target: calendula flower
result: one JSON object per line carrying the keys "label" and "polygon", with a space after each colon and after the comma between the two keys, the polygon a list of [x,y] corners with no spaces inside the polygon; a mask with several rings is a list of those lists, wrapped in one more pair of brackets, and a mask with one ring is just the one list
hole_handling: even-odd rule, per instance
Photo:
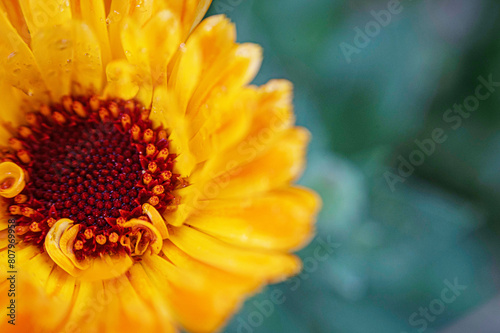
{"label": "calendula flower", "polygon": [[181,327],[192,332],[210,332],[220,329],[246,298],[267,284],[281,281],[301,270],[300,260],[291,253],[309,242],[320,199],[310,190],[291,185],[303,169],[305,149],[310,136],[305,129],[294,126],[290,82],[275,79],[262,87],[248,85],[260,67],[261,49],[255,44],[236,44],[234,26],[223,16],[214,16],[200,22],[211,2],[202,0],[93,0],[83,1],[51,0],[0,0],[0,148],[0,304],[7,313],[0,324],[2,332],[175,332]]}

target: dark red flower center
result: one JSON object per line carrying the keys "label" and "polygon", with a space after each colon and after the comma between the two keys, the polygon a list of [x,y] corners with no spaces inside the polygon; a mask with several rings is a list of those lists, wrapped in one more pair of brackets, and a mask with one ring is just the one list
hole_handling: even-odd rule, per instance
{"label": "dark red flower center", "polygon": [[176,207],[177,203],[172,191],[186,183],[173,170],[176,155],[169,153],[168,133],[163,128],[154,128],[149,118],[149,111],[134,101],[99,101],[94,97],[72,99],[66,96],[60,104],[42,108],[40,112],[29,114],[27,118],[29,126],[19,127],[19,136],[10,140],[12,152],[6,157],[26,170],[28,180],[23,191],[9,202],[10,213],[17,217],[17,232],[25,242],[33,242],[41,247],[50,228],[59,218],[68,218],[80,225],[75,247],[77,258],[81,258],[120,251],[128,251],[119,241],[128,233],[117,221],[135,218],[148,219],[143,213],[142,205],[149,203],[160,213]]}

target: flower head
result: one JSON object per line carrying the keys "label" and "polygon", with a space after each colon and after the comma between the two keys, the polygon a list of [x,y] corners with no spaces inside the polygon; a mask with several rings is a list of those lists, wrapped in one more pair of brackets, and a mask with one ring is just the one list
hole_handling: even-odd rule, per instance
{"label": "flower head", "polygon": [[[309,241],[320,199],[310,190],[291,185],[303,169],[305,149],[310,135],[305,129],[294,126],[290,82],[275,79],[262,87],[249,86],[261,63],[261,49],[253,44],[236,44],[234,27],[223,15],[201,20],[211,2],[202,0],[96,1],[0,1],[0,6],[0,104],[0,260],[1,264],[0,301],[5,310],[12,297],[18,298],[16,328],[25,331],[99,332],[130,331],[150,331],[175,332],[180,326],[192,332],[211,332],[220,328],[246,298],[267,283],[279,282],[300,271],[300,260],[290,253]],[[11,287],[6,275],[13,274],[16,281],[15,296],[8,296]]]}

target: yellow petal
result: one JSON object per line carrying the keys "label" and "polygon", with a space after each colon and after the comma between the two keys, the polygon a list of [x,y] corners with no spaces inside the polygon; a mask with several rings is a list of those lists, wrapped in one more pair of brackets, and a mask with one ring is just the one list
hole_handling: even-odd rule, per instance
{"label": "yellow petal", "polygon": [[98,94],[101,92],[103,80],[103,70],[101,54],[101,50],[97,39],[89,26],[84,23],[74,22],[73,28],[75,40],[72,78],[73,84],[73,95],[85,95]]}
{"label": "yellow petal", "polygon": [[120,98],[126,100],[133,99],[139,91],[139,86],[136,77],[136,68],[126,60],[122,59],[120,60],[115,60],[109,63],[106,68],[107,84],[104,92],[105,98]]}
{"label": "yellow petal", "polygon": [[269,282],[278,282],[298,272],[301,266],[299,259],[293,256],[280,253],[264,252],[260,252],[243,249],[232,246],[187,226],[183,226],[178,228],[172,228],[170,235],[170,240],[178,247],[192,257],[198,260],[223,270],[237,274],[247,275],[251,275]]}
{"label": "yellow petal", "polygon": [[30,260],[40,253],[42,252],[39,248],[23,243],[18,243],[16,246],[16,259],[20,266],[23,266],[29,264]]}
{"label": "yellow petal", "polygon": [[[13,135],[12,130],[17,128],[25,122],[25,117],[23,101],[22,96],[20,96],[25,94],[17,88],[12,87],[9,82],[2,80],[0,82],[0,102],[3,108],[3,109],[0,115],[0,146],[8,146],[8,141]],[[4,70],[0,65],[0,76],[5,79]]]}
{"label": "yellow petal", "polygon": [[27,24],[31,35],[33,36],[37,35],[40,31],[52,26],[56,26],[66,24],[71,18],[71,11],[70,2],[66,0],[54,0],[49,2],[45,0],[19,0]]}
{"label": "yellow petal", "polygon": [[26,183],[25,180],[25,173],[23,169],[16,164],[12,162],[2,162],[0,165],[0,196],[7,198],[12,198],[18,195],[24,188]]}
{"label": "yellow petal", "polygon": [[[58,330],[52,330],[60,321],[60,315],[64,314],[65,308],[61,307],[62,303],[46,294],[44,286],[49,279],[45,274],[44,280],[39,280],[40,276],[36,275],[35,271],[30,271],[24,267],[19,269],[16,278],[16,290],[15,294],[16,304],[16,326],[10,324],[6,321],[0,322],[0,332],[37,332],[41,326],[50,331],[60,331]],[[0,304],[7,306],[10,301],[10,297],[8,298],[8,288],[4,289],[0,283]],[[46,269],[51,267],[40,262],[36,265],[41,265],[42,271],[46,272]],[[55,265],[46,255],[44,256],[54,265]],[[10,285],[10,283],[5,283],[3,285]],[[42,315],[39,309],[43,309]],[[14,331],[11,327],[15,327]]]}
{"label": "yellow petal", "polygon": [[204,192],[206,199],[219,198],[225,198],[246,197],[285,185],[296,179],[301,173],[304,167],[306,146],[309,140],[310,136],[309,132],[303,128],[297,127],[286,131],[281,137],[275,140],[272,146],[267,149],[264,153],[242,166],[231,169],[210,181],[207,188],[215,187],[216,191]]}
{"label": "yellow petal", "polygon": [[[169,283],[169,288],[173,284],[178,284],[185,283],[196,286],[201,286],[202,282],[199,276],[191,276],[187,274],[183,271],[178,268],[169,261],[155,254],[152,255],[144,255],[142,262],[146,265],[143,265],[148,275],[152,280],[159,279],[166,279]],[[152,272],[148,270],[148,269],[152,269]]]}
{"label": "yellow petal", "polygon": [[[19,242],[16,246],[16,265],[18,269],[26,266],[32,258],[40,254],[41,250],[37,247],[31,246],[27,246]],[[8,263],[8,248],[4,248],[0,250],[0,259],[4,264]],[[5,281],[8,274],[6,269],[2,269],[0,272],[0,281]]]}
{"label": "yellow petal", "polygon": [[[135,290],[136,290],[143,300],[147,301],[153,308],[155,312],[159,318],[163,319],[162,322],[167,323],[172,320],[172,316],[169,310],[167,302],[167,298],[163,297],[164,295],[153,284],[153,283],[147,275],[142,265],[136,264],[131,267],[128,273],[130,281]],[[167,285],[167,283],[163,283],[163,287]]]}
{"label": "yellow petal", "polygon": [[170,1],[165,1],[166,4],[171,11],[181,20],[182,26],[183,38],[186,38],[192,30],[201,20],[204,16],[210,5],[213,0],[172,0]]}
{"label": "yellow petal", "polygon": [[[8,228],[9,224],[9,220],[11,217],[4,213],[5,214],[0,213],[0,231],[2,231]],[[7,206],[3,201],[4,200],[0,200],[0,209],[4,212],[6,212]]]}
{"label": "yellow petal", "polygon": [[200,113],[203,109],[202,105],[211,94],[220,94],[221,92],[235,90],[249,83],[254,77],[259,70],[262,59],[262,51],[259,45],[247,43],[235,46],[232,50],[223,54],[214,62],[202,77],[203,78],[196,87],[188,106],[188,114],[192,117],[196,117],[192,127],[194,133],[202,126],[206,118],[209,118],[210,114],[206,113],[204,117],[200,117]]}
{"label": "yellow petal", "polygon": [[294,123],[293,106],[292,102],[293,94],[293,87],[290,81],[284,80],[272,80],[262,86],[257,88],[255,99],[255,107],[252,111],[253,115],[252,127],[247,140],[251,140],[251,138],[255,138],[259,140],[261,145],[270,141],[272,136],[276,136],[292,126]]}
{"label": "yellow petal", "polygon": [[123,275],[115,279],[104,281],[104,290],[109,293],[109,302],[100,317],[106,322],[107,332],[153,332],[157,331],[164,332],[171,332],[172,328],[166,328],[167,325],[161,325],[160,322],[165,320],[165,318],[159,318],[158,314],[153,311],[149,305],[150,302],[142,300],[138,295],[141,291],[136,291],[127,277]]}
{"label": "yellow petal", "polygon": [[61,238],[64,233],[69,227],[73,225],[73,221],[66,219],[60,219],[53,225],[49,231],[46,236],[44,245],[46,250],[48,254],[57,265],[63,269],[69,274],[73,276],[78,276],[80,271],[66,255],[62,251],[59,245]]}
{"label": "yellow petal", "polygon": [[85,325],[86,329],[89,333],[99,332],[100,326],[96,323],[100,313],[102,313],[105,305],[111,295],[106,294],[104,290],[102,281],[96,281],[94,282],[78,282],[75,292],[74,305],[69,316],[67,318],[61,331],[72,332],[81,329],[82,325]]}
{"label": "yellow petal", "polygon": [[6,83],[14,87],[18,88],[35,101],[39,102],[46,102],[48,99],[48,91],[33,53],[23,39],[18,35],[17,31],[13,28],[4,12],[0,11],[0,31],[4,31],[0,36],[0,48],[1,66],[4,75],[2,75]]}
{"label": "yellow petal", "polygon": [[101,52],[102,63],[105,67],[111,59],[111,52],[108,33],[105,14],[105,8],[104,4],[102,0],[89,0],[85,1],[80,1],[81,13],[81,17],[85,24],[89,26],[92,30],[93,34],[98,42],[99,48]]}
{"label": "yellow petal", "polygon": [[117,59],[124,58],[125,54],[121,42],[121,33],[122,29],[123,21],[127,16],[129,10],[132,5],[133,0],[115,0],[111,2],[108,17],[106,18],[106,22],[108,27],[110,48],[111,46],[112,59]]}
{"label": "yellow petal", "polygon": [[75,285],[76,281],[75,278],[69,275],[63,270],[59,268],[55,268],[51,273],[46,283],[45,288],[47,294],[59,299],[65,300],[69,303],[71,300],[75,290]]}
{"label": "yellow petal", "polygon": [[241,113],[249,114],[252,118],[245,137],[223,153],[213,154],[204,166],[203,171],[197,175],[198,179],[192,177],[192,181],[196,182],[207,177],[214,178],[235,168],[245,164],[256,158],[280,137],[282,136],[284,132],[292,126],[294,122],[292,100],[292,86],[290,82],[285,80],[272,80],[265,85],[259,88],[249,87],[238,93],[239,100],[242,104],[242,109]]}
{"label": "yellow petal", "polygon": [[155,207],[147,203],[142,206],[143,210],[143,213],[147,215],[152,222],[153,226],[157,229],[163,239],[167,239],[169,236],[168,230],[166,226],[166,222],[165,221],[161,215],[155,208]]}
{"label": "yellow petal", "polygon": [[32,35],[32,42],[31,46],[41,73],[47,86],[50,90],[51,97],[53,101],[59,101],[65,95],[69,95],[71,91],[71,85],[73,54],[74,46],[76,42],[74,38],[71,19],[58,25],[49,25],[45,26]]}
{"label": "yellow petal", "polygon": [[[185,13],[185,16],[183,18],[183,23],[187,24],[190,20],[192,22],[190,32],[195,28],[205,15],[213,0],[188,0],[188,9]],[[192,6],[196,4],[196,7]],[[191,10],[192,7],[195,10]]]}
{"label": "yellow petal", "polygon": [[222,326],[240,306],[246,297],[257,290],[260,285],[260,281],[250,276],[245,277],[233,275],[219,270],[192,259],[170,243],[164,247],[164,253],[169,253],[169,259],[189,274],[198,276],[202,280],[202,285],[198,288],[189,284],[181,284],[174,285],[175,295],[170,298],[177,319],[185,328],[191,332],[214,332]]}
{"label": "yellow petal", "polygon": [[131,19],[126,19],[123,24],[121,36],[123,49],[124,49],[125,55],[128,61],[134,68],[134,79],[139,88],[136,98],[145,106],[149,107],[151,104],[153,89],[151,73],[148,55],[148,49],[144,47],[143,43],[141,42],[142,38],[141,29],[140,25]]}
{"label": "yellow petal", "polygon": [[[210,293],[211,287],[205,285],[202,277],[190,274],[176,267],[166,260],[158,256],[144,256],[142,266],[155,285],[164,284],[168,284],[168,288],[159,289],[164,292],[163,297],[169,302],[172,313],[176,321],[180,321],[187,328],[192,332],[201,332],[192,329],[192,326],[207,325],[207,323],[211,325],[214,318],[209,315],[213,306],[209,303],[212,301],[207,294]],[[198,324],[190,323],[191,318],[197,318]]]}
{"label": "yellow petal", "polygon": [[189,124],[184,114],[183,110],[179,107],[179,103],[172,91],[168,91],[165,86],[158,86],[155,90],[152,108],[150,118],[156,126],[161,124],[171,131],[169,139],[171,140],[169,150],[173,153],[178,155],[175,166],[175,171],[184,176],[190,176],[195,166],[195,160],[189,149]]}
{"label": "yellow petal", "polygon": [[214,97],[211,103],[206,103],[204,113],[208,114],[203,125],[189,142],[190,150],[196,159],[197,164],[220,155],[225,155],[225,151],[230,147],[240,142],[246,136],[251,125],[252,113],[248,109],[248,104],[252,102],[253,94],[248,93],[246,90],[242,90],[231,94],[222,93]]}
{"label": "yellow petal", "polygon": [[178,102],[179,108],[183,115],[185,114],[188,103],[201,77],[201,67],[202,61],[200,45],[198,40],[190,38],[186,44],[182,44],[177,53],[174,64],[170,72],[170,76],[168,80],[168,89],[174,93]]}
{"label": "yellow petal", "polygon": [[6,12],[9,19],[12,25],[17,31],[23,40],[28,44],[30,43],[30,33],[27,26],[26,21],[22,12],[20,5],[17,1],[0,1],[0,8]]}
{"label": "yellow petal", "polygon": [[[163,243],[162,240],[163,239],[159,231],[155,228],[153,224],[142,220],[137,219],[133,219],[123,224],[122,228],[131,228],[131,232],[132,234],[138,231],[140,231],[143,237],[149,241],[149,245],[153,253],[156,254],[160,252]],[[136,245],[139,246],[139,244]]]}
{"label": "yellow petal", "polygon": [[71,310],[74,296],[76,291],[76,282],[75,278],[69,275],[63,270],[58,267],[55,267],[50,274],[46,281],[44,291],[47,297],[45,310],[51,314],[44,319],[38,318],[45,328],[54,332],[62,330],[66,317]]}
{"label": "yellow petal", "polygon": [[222,15],[207,18],[199,25],[190,37],[185,45],[180,48],[169,68],[170,77],[169,86],[175,93],[178,97],[180,106],[184,115],[187,104],[192,95],[200,78],[220,56],[230,51],[235,45],[236,34],[234,26],[229,20]]}
{"label": "yellow petal", "polygon": [[181,40],[180,22],[174,14],[167,10],[159,12],[147,22],[143,28],[141,41],[144,43],[144,47],[148,50],[151,69],[151,73],[155,85],[166,82],[167,78],[167,66],[180,44]]}
{"label": "yellow petal", "polygon": [[153,13],[154,5],[155,0],[135,0],[131,2],[131,4],[129,13],[129,17],[135,21],[137,25],[141,27],[148,21],[149,21]]}
{"label": "yellow petal", "polygon": [[8,246],[9,242],[8,235],[8,230],[4,230],[0,231],[0,249],[4,249]]}
{"label": "yellow petal", "polygon": [[74,225],[69,227],[62,235],[59,243],[59,247],[64,255],[70,259],[75,267],[81,270],[89,269],[90,264],[90,259],[87,258],[86,260],[82,261],[77,260],[73,250],[74,248],[74,242],[80,229],[80,225]]}
{"label": "yellow petal", "polygon": [[[45,253],[40,253],[35,256],[23,265],[22,269],[28,274],[30,274],[31,279],[37,284],[41,286],[45,285],[46,282],[51,272],[56,265],[52,259]],[[22,267],[17,267],[20,269]]]}
{"label": "yellow petal", "polygon": [[229,291],[234,292],[238,291],[239,294],[252,291],[259,286],[262,281],[258,278],[252,275],[238,275],[227,272],[206,264],[191,257],[176,246],[170,241],[166,241],[162,249],[163,254],[177,267],[190,275],[194,275],[201,279],[205,282],[209,281],[214,287],[210,289],[226,289],[225,292]]}
{"label": "yellow petal", "polygon": [[90,266],[84,270],[79,271],[77,276],[79,281],[100,281],[115,278],[120,276],[126,273],[134,263],[132,259],[128,255],[124,254],[109,256],[111,255],[103,255],[99,258],[90,261]]}
{"label": "yellow petal", "polygon": [[[215,332],[238,307],[244,299],[245,293],[256,288],[259,284],[254,280],[233,276],[200,263],[196,267],[201,271],[190,271],[182,267],[175,267],[168,261],[156,256],[146,257],[143,265],[146,272],[151,276],[163,277],[168,282],[171,293],[163,295],[170,303],[175,319],[183,325],[189,332]],[[181,254],[176,254],[172,252],[180,252],[174,245],[164,247],[164,252],[176,257],[176,265],[184,260]]]}
{"label": "yellow petal", "polygon": [[204,232],[234,245],[258,249],[279,250],[289,251],[294,250],[308,242],[313,235],[313,226],[320,203],[319,197],[309,190],[291,187],[283,189],[271,191],[258,196],[246,199],[222,200],[210,201],[206,208],[193,214],[186,223]]}

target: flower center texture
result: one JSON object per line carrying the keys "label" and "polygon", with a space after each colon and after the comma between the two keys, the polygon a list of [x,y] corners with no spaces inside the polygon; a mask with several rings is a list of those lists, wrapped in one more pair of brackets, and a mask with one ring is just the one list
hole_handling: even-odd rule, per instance
{"label": "flower center texture", "polygon": [[[154,128],[149,118],[150,111],[134,101],[114,100],[100,100],[96,97],[84,98],[73,98],[65,96],[59,104],[41,107],[40,112],[27,114],[27,125],[17,128],[17,135],[9,140],[10,150],[4,154],[3,168],[11,168],[0,181],[0,189],[8,201],[9,213],[16,218],[16,233],[25,243],[32,243],[42,247],[49,232],[56,222],[62,219],[69,219],[76,227],[72,233],[71,247],[75,257],[79,260],[110,254],[125,253],[132,256],[142,254],[152,240],[136,222],[133,226],[126,222],[135,219],[143,221],[146,227],[167,210],[176,208],[178,200],[173,193],[175,189],[186,186],[186,181],[173,171],[176,155],[169,152],[168,131],[162,128]],[[16,190],[16,183],[21,178],[25,185]],[[16,166],[23,170],[16,176]]]}

